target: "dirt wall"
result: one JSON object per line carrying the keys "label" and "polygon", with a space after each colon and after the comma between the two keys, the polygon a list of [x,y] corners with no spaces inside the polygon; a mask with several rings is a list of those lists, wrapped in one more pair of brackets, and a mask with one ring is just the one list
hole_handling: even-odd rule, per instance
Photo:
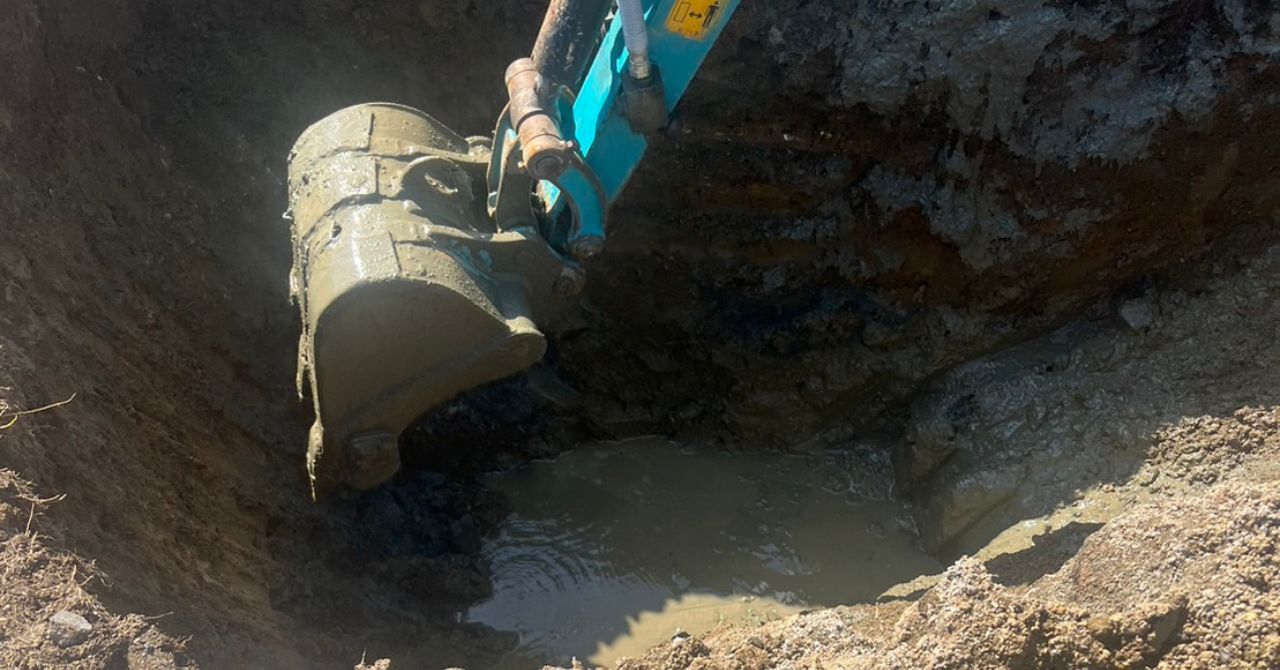
{"label": "dirt wall", "polygon": [[[642,658],[621,662],[624,670],[708,670],[822,666],[852,668],[1145,668],[1178,669],[1274,667],[1280,660],[1280,638],[1274,633],[1280,612],[1272,587],[1279,578],[1275,556],[1278,491],[1274,482],[1268,486],[1220,487],[1204,497],[1136,508],[1090,538],[1077,555],[1058,570],[1024,587],[1002,587],[978,561],[965,559],[950,567],[937,585],[915,602],[825,610],[750,629],[728,628],[702,639],[680,636]],[[1133,548],[1142,547],[1147,561],[1134,561]]]}
{"label": "dirt wall", "polygon": [[[397,647],[438,661],[479,645],[464,631],[450,644],[450,607],[423,603],[475,596],[477,566],[443,559],[475,540],[476,527],[449,530],[475,505],[456,485],[409,483],[404,501],[340,501],[321,509],[308,504],[301,459],[308,416],[291,389],[297,316],[287,303],[288,227],[283,220],[285,154],[300,129],[332,109],[369,98],[391,99],[430,108],[461,129],[477,133],[491,124],[500,100],[502,67],[525,47],[529,7],[443,6],[441,18],[411,3],[303,2],[267,5],[251,2],[160,3],[20,2],[0,6],[0,300],[0,401],[13,412],[76,396],[57,410],[23,417],[0,433],[0,466],[14,470],[44,499],[65,492],[66,498],[43,506],[28,532],[56,549],[95,563],[101,575],[84,586],[101,604],[84,613],[92,619],[106,610],[147,615],[164,634],[194,638],[191,658],[211,667],[236,667],[247,657],[275,667],[350,666],[371,638],[398,639]],[[19,637],[46,641],[49,623],[37,615],[30,620],[5,620],[4,645]],[[102,667],[134,643],[127,636],[97,655],[83,651],[82,667]],[[514,50],[505,52],[479,36],[508,35]],[[439,66],[461,56],[475,68],[461,73]],[[417,513],[375,523],[368,517],[402,511]],[[442,583],[405,584],[422,573]],[[51,658],[21,654],[35,668]]]}
{"label": "dirt wall", "polygon": [[727,443],[782,446],[841,444],[875,429],[901,427],[895,410],[929,378],[969,359],[1052,329],[1099,296],[1139,284],[1177,259],[1200,253],[1235,226],[1272,227],[1277,209],[1276,100],[1280,100],[1279,29],[1267,2],[1197,1],[1152,2],[744,3],[686,100],[670,141],[658,143],[613,216],[613,237],[588,290],[590,325],[556,342],[566,377],[590,394],[588,415],[605,433],[647,429],[718,435]]}
{"label": "dirt wall", "polygon": [[[578,437],[658,432],[710,436],[734,445],[825,446],[903,430],[908,400],[927,380],[962,362],[1048,330],[1100,295],[1128,286],[1234,227],[1272,225],[1277,203],[1276,20],[1263,1],[1130,3],[745,3],[695,84],[668,138],[660,140],[614,215],[610,248],[594,265],[580,320],[556,335],[550,369],[580,396],[535,377],[484,390],[418,430],[433,449],[416,466],[459,472],[561,450]],[[374,496],[314,508],[306,502],[300,455],[308,418],[291,391],[296,316],[286,303],[288,242],[282,179],[286,149],[306,124],[346,104],[381,98],[428,109],[462,133],[486,133],[501,106],[501,70],[532,43],[543,3],[204,0],[197,3],[12,0],[0,5],[0,396],[12,411],[75,399],[0,430],[0,462],[48,499],[32,526],[6,518],[9,545],[30,554],[32,531],[57,549],[96,563],[103,576],[85,584],[97,618],[139,612],[163,635],[193,636],[187,651],[208,667],[234,667],[249,656],[279,667],[351,664],[357,649],[375,645],[411,663],[445,663],[510,646],[505,637],[452,623],[453,607],[485,592],[484,567],[473,558],[479,532],[502,509],[457,478],[415,472]],[[81,659],[97,668],[150,630],[133,619],[105,657]],[[45,640],[49,621],[36,616],[2,632]]]}

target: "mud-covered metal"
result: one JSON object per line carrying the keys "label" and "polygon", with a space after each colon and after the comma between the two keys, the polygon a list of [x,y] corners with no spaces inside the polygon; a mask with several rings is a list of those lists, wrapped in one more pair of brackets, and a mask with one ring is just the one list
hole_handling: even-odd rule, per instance
{"label": "mud-covered metal", "polygon": [[[552,6],[533,57],[516,60],[506,72],[509,104],[499,119],[493,140],[465,139],[422,112],[393,104],[365,104],[342,110],[306,129],[292,151],[289,168],[289,217],[293,224],[294,259],[290,285],[302,317],[297,380],[300,394],[309,387],[316,418],[309,437],[308,464],[314,496],[339,485],[368,489],[390,477],[399,467],[398,436],[421,413],[462,391],[526,369],[541,358],[547,342],[536,323],[545,323],[561,300],[580,292],[584,280],[578,263],[598,254],[604,245],[607,210],[647,148],[642,134],[662,127],[738,0],[702,0],[705,11],[681,13],[672,0],[644,0],[630,20],[631,46],[652,43],[653,69],[645,67],[645,86],[629,86],[626,105],[620,99],[626,54],[616,18],[600,42],[585,23],[604,20],[601,5],[593,0],[558,0]],[[586,49],[596,49],[590,70],[575,93],[571,88],[587,63]],[[583,51],[561,59],[551,52],[563,42]],[[674,29],[671,22],[697,19],[701,32]]]}
{"label": "mud-covered metal", "polygon": [[505,79],[510,101],[506,111],[519,139],[523,158],[523,169],[536,179],[554,180],[567,166],[574,146],[565,140],[553,112],[554,97],[543,94],[550,88],[543,85],[543,79],[531,58],[523,58],[515,61],[507,68]]}
{"label": "mud-covered metal", "polygon": [[464,139],[421,111],[392,104],[366,104],[342,110],[307,128],[292,150],[289,168],[289,193],[294,252],[291,288],[302,316],[298,374],[299,393],[309,387],[316,418],[309,437],[308,467],[315,496],[339,484],[364,489],[391,477],[398,467],[397,437],[421,412],[461,391],[517,372],[542,358],[546,341],[534,321],[548,317],[565,285],[580,285],[578,269],[551,250],[531,225],[496,229],[483,207],[484,177],[491,155],[486,142]]}
{"label": "mud-covered metal", "polygon": [[[543,95],[540,74],[529,69],[530,59],[520,59],[508,69],[508,85],[511,101],[500,117],[494,135],[493,155],[488,172],[488,213],[499,229],[536,223],[542,235],[553,248],[583,262],[596,254],[603,248],[608,204],[602,184],[572,143],[564,140],[560,119],[570,111],[571,101],[564,87],[544,87],[550,91]],[[548,191],[564,196],[561,209],[551,215],[543,210]],[[536,186],[540,192],[539,207],[534,209],[530,199]]]}

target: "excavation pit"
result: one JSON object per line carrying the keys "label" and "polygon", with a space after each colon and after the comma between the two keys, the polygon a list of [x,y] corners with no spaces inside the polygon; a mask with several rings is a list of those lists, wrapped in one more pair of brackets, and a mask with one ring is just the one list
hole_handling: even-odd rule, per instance
{"label": "excavation pit", "polygon": [[[1280,287],[1276,20],[1266,4],[1028,3],[879,6],[850,14],[841,2],[745,3],[614,213],[607,250],[590,264],[579,323],[551,335],[545,368],[477,391],[431,413],[401,444],[407,468],[382,488],[312,504],[303,462],[310,407],[293,392],[298,318],[288,301],[285,157],[306,126],[348,105],[383,99],[427,110],[463,135],[490,133],[503,104],[502,69],[528,51],[545,7],[539,3],[212,0],[201,4],[15,0],[0,5],[0,663],[0,667],[347,667],[388,657],[398,667],[491,667],[641,653],[632,670],[816,662],[863,668],[889,657],[910,668],[980,657],[995,667],[1277,667],[1276,562]],[[706,634],[690,622],[726,598],[738,599]],[[671,532],[654,552],[636,526]],[[539,591],[526,569],[574,589]],[[536,618],[533,603],[552,607],[564,626]],[[652,434],[664,442],[585,447]],[[534,524],[563,546],[519,534]],[[858,485],[831,489],[832,472]]]}

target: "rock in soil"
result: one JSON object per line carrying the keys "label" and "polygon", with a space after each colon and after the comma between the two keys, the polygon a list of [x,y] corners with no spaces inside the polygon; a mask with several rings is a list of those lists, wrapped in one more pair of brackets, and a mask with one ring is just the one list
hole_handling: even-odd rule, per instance
{"label": "rock in soil", "polygon": [[84,641],[93,630],[93,626],[81,615],[64,610],[56,613],[49,619],[49,634],[51,641],[60,646],[65,647],[74,645]]}

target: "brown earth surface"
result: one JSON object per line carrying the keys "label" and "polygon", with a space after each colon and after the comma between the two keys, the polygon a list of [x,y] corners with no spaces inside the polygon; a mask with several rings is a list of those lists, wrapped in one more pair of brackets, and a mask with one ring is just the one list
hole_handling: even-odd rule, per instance
{"label": "brown earth surface", "polygon": [[[111,612],[85,588],[106,578],[93,564],[69,552],[45,533],[54,532],[43,518],[43,507],[60,499],[41,499],[12,472],[0,470],[0,584],[5,585],[0,607],[0,666],[17,669],[66,667],[71,668],[119,667],[154,669],[194,667],[186,656],[184,643],[163,634],[150,623],[158,618],[134,614],[119,616]],[[70,613],[84,618],[85,630],[63,632],[58,616]]]}
{"label": "brown earth surface", "polygon": [[[1034,398],[1051,404],[1036,420],[1016,430],[1000,430],[1000,421],[981,421],[981,448],[1002,458],[960,459],[940,487],[957,480],[969,495],[936,497],[926,490],[916,516],[923,526],[959,523],[957,544],[972,548],[943,574],[891,588],[874,604],[822,610],[758,626],[729,626],[700,638],[681,635],[644,657],[620,662],[619,669],[893,668],[1280,668],[1280,405],[1275,399],[1280,353],[1280,247],[1252,257],[1225,257],[1187,269],[1209,281],[1164,283],[1151,321],[1131,326],[1122,321],[1135,303],[1118,303],[1120,325],[1083,334],[1076,324],[1065,354],[1072,361],[1067,397],[1060,397],[1035,358],[1016,348],[1003,355],[1015,372],[985,378],[992,392],[1015,406]],[[1088,351],[1106,351],[1113,364],[1091,361]],[[992,496],[985,487],[1012,477],[1013,484],[994,486],[1004,497]],[[1061,358],[1065,352],[1042,343],[1037,351]],[[1027,376],[1038,380],[1033,397],[1024,393]],[[1060,434],[1061,425],[1089,426],[1089,430]]]}
{"label": "brown earth surface", "polygon": [[658,432],[752,448],[876,448],[892,454],[925,544],[954,567],[863,605],[675,640],[628,667],[1277,667],[1276,661],[1280,300],[1277,154],[1280,21],[1267,2],[1004,2],[990,8],[970,3],[746,3],[692,89],[671,136],[659,142],[619,208],[610,248],[592,273],[580,326],[556,335],[548,368],[581,390],[580,406],[554,406],[525,377],[476,392],[426,419],[405,443],[410,469],[380,491],[311,505],[301,459],[309,417],[292,392],[296,318],[286,299],[289,256],[283,177],[287,149],[304,126],[341,106],[380,98],[427,109],[463,134],[489,132],[502,104],[501,71],[529,48],[545,2],[205,1],[6,0],[0,4],[0,668],[338,668],[387,655],[397,667],[487,666],[514,645],[513,635],[459,622],[458,613],[491,590],[479,542],[508,509],[473,478],[479,472],[557,453],[583,440]]}
{"label": "brown earth surface", "polygon": [[1000,586],[980,560],[960,559],[918,600],[824,610],[753,628],[728,628],[699,639],[682,635],[642,658],[621,662],[620,670],[762,670],[768,668],[1110,668],[1280,668],[1280,483],[1223,485],[1205,493],[1142,506],[1121,515],[1090,537],[1061,569],[1021,587]]}

